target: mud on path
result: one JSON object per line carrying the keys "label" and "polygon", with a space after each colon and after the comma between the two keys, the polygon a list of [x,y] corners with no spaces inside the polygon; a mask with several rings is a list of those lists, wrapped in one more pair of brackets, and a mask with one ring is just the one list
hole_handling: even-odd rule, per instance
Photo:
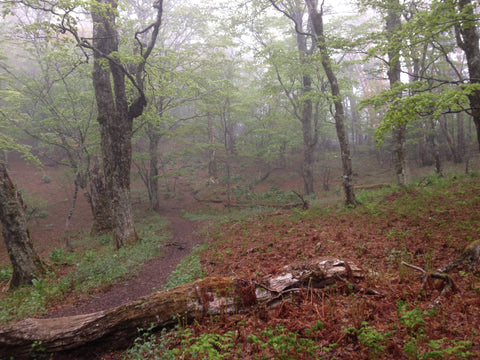
{"label": "mud on path", "polygon": [[191,252],[194,246],[200,244],[201,240],[196,233],[196,227],[194,223],[180,216],[180,210],[185,209],[193,199],[188,186],[184,185],[180,187],[182,202],[170,201],[159,211],[159,215],[164,217],[169,221],[172,237],[166,243],[162,251],[162,255],[145,263],[139,273],[131,278],[113,285],[108,291],[94,294],[87,298],[83,298],[71,304],[67,304],[45,316],[51,318],[91,313],[112,308],[137,299],[161,288],[165,284],[168,277],[182,259]]}

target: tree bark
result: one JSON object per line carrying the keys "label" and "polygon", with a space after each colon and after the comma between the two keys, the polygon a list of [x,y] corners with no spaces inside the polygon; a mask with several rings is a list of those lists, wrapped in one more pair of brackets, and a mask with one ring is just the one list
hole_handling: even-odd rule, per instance
{"label": "tree bark", "polygon": [[318,12],[315,1],[310,0],[306,0],[310,16],[317,39],[317,45],[321,53],[321,62],[329,82],[335,110],[334,116],[337,135],[340,146],[343,172],[342,183],[344,191],[346,204],[352,206],[356,206],[356,201],[354,191],[353,176],[353,172],[348,137],[345,126],[345,116],[342,98],[338,84],[337,78],[333,70],[332,63],[328,50],[324,33],[323,20],[323,9]]}
{"label": "tree bark", "polygon": [[27,226],[25,210],[21,194],[17,191],[9,176],[4,164],[0,162],[0,218],[2,225],[2,233],[13,269],[13,274],[10,282],[9,289],[13,289],[25,284],[30,284],[34,278],[35,280],[46,271],[46,266],[35,251],[33,245]]}
{"label": "tree bark", "polygon": [[457,151],[460,161],[463,162],[466,154],[466,148],[465,137],[464,128],[463,113],[458,113],[457,115],[456,113],[457,119]]}
{"label": "tree bark", "polygon": [[351,282],[363,275],[361,270],[353,264],[334,258],[323,258],[315,260],[291,265],[284,268],[284,272],[280,275],[268,278],[261,282],[234,278],[210,277],[177,287],[169,290],[156,292],[137,300],[106,311],[61,318],[45,319],[28,319],[0,328],[0,354],[15,357],[15,359],[29,359],[36,345],[43,350],[36,355],[45,355],[56,354],[56,358],[69,358],[73,357],[89,359],[93,355],[88,352],[94,349],[111,350],[128,346],[138,334],[138,328],[153,328],[158,329],[177,324],[180,317],[187,321],[213,315],[237,313],[255,306],[273,307],[281,301],[283,294],[307,288],[322,288],[333,283],[343,275]]}
{"label": "tree bark", "polygon": [[[473,84],[480,84],[480,38],[477,23],[474,13],[472,0],[458,0],[458,12],[463,14],[463,18],[457,26],[455,26],[456,41],[458,46],[464,51],[467,61],[467,65],[469,73],[469,81]],[[479,149],[480,151],[480,90],[475,90],[468,96],[470,104],[470,113],[473,119],[476,129],[477,140]]]}
{"label": "tree bark", "polygon": [[[398,0],[391,0],[391,5],[388,9],[388,13],[386,19],[386,27],[388,42],[388,59],[389,63],[388,76],[391,90],[393,89],[396,83],[401,81],[401,75],[400,56],[397,44],[400,40],[396,38],[396,33],[402,29],[401,18],[400,5]],[[406,152],[406,124],[396,124],[392,130],[393,146],[393,158],[395,171],[397,179],[397,183],[401,186],[406,186],[408,183],[407,168],[405,152]],[[401,92],[398,96],[402,96]]]}
{"label": "tree bark", "polygon": [[[313,113],[313,102],[309,95],[312,91],[312,78],[307,67],[308,57],[313,53],[313,49],[309,49],[307,45],[307,35],[297,32],[296,38],[297,40],[297,47],[299,51],[299,61],[302,68],[302,82],[301,95],[303,98],[300,104],[301,113],[299,117],[302,125],[303,143],[303,152],[302,175],[304,183],[304,192],[306,196],[314,193],[314,148],[318,138],[314,130]],[[303,10],[299,9],[294,9],[291,17],[295,20],[296,25],[299,29],[303,29]]]}
{"label": "tree bark", "polygon": [[209,112],[207,115],[208,121],[207,128],[208,126],[208,139],[210,146],[209,153],[208,174],[209,178],[213,179],[217,179],[218,175],[218,171],[216,158],[215,141],[215,131],[213,119],[213,115]]}
{"label": "tree bark", "polygon": [[160,141],[161,136],[160,134],[153,124],[149,123],[148,126],[149,150],[149,170],[147,176],[147,185],[149,198],[151,206],[154,211],[160,210],[159,183],[158,152],[158,148]]}
{"label": "tree bark", "polygon": [[282,10],[275,1],[269,0],[273,7],[284,14],[294,23],[296,32],[296,41],[298,52],[299,62],[301,69],[302,84],[299,95],[290,93],[285,87],[277,70],[277,76],[289,99],[293,104],[295,116],[299,119],[302,125],[303,147],[302,177],[304,182],[304,193],[307,195],[314,193],[314,149],[318,139],[317,122],[314,118],[313,111],[313,102],[310,94],[312,91],[312,70],[308,68],[309,58],[312,54],[316,46],[314,37],[311,46],[307,45],[308,34],[304,32],[304,9],[302,4],[298,1],[292,2],[287,10]]}
{"label": "tree bark", "polygon": [[[104,172],[107,183],[107,190],[111,195],[111,209],[114,228],[113,236],[115,245],[119,248],[127,244],[134,244],[138,239],[134,225],[130,197],[130,174],[132,147],[131,143],[133,120],[127,101],[125,85],[125,76],[124,69],[111,56],[118,52],[118,36],[115,24],[115,15],[117,8],[117,3],[113,0],[98,0],[98,8],[94,6],[92,11],[93,29],[94,65],[93,81],[98,113],[98,121],[101,127],[101,141]],[[140,107],[143,112],[143,107],[146,103],[144,98],[142,103],[135,110]]]}
{"label": "tree bark", "polygon": [[442,176],[442,165],[440,157],[440,153],[437,145],[436,136],[435,122],[433,118],[429,117],[428,121],[430,125],[430,130],[427,137],[428,142],[432,155],[434,159],[435,168],[435,172],[439,175]]}
{"label": "tree bark", "polygon": [[439,119],[440,127],[447,143],[449,149],[453,158],[454,163],[457,164],[462,162],[462,158],[459,156],[458,149],[455,145],[454,137],[447,127],[447,120],[444,114]]}
{"label": "tree bark", "polygon": [[93,222],[90,234],[93,236],[111,232],[113,229],[113,223],[111,213],[110,199],[103,171],[101,169],[98,164],[95,164],[90,172],[90,192],[84,192],[90,205],[93,216]]}

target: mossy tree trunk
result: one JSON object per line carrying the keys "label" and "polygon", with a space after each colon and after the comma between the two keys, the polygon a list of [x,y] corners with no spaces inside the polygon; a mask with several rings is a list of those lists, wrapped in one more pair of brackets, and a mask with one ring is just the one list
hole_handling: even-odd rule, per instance
{"label": "mossy tree trunk", "polygon": [[2,232],[6,246],[13,268],[13,275],[11,280],[9,289],[13,289],[25,284],[30,283],[44,273],[46,269],[45,265],[34,249],[32,241],[28,230],[25,212],[25,207],[21,195],[16,189],[9,176],[6,168],[4,164],[0,163],[0,218],[2,225]]}
{"label": "mossy tree trunk", "polygon": [[29,359],[36,344],[42,352],[34,355],[47,357],[55,353],[55,359],[64,358],[81,358],[90,359],[98,351],[107,351],[128,346],[138,334],[138,329],[152,328],[157,329],[175,325],[180,321],[189,321],[207,316],[224,315],[244,311],[256,306],[269,309],[282,301],[282,295],[303,289],[322,288],[337,282],[340,276],[345,276],[352,282],[363,276],[362,271],[353,264],[334,258],[321,258],[313,261],[302,262],[285,267],[281,275],[266,278],[260,283],[252,280],[218,277],[210,277],[164,291],[155,292],[140,299],[109,310],[89,314],[49,319],[26,319],[14,324],[0,328],[0,355],[13,356],[17,359]]}
{"label": "mossy tree trunk", "polygon": [[110,199],[103,171],[98,164],[95,164],[90,172],[90,192],[84,191],[90,206],[93,216],[93,222],[91,230],[91,235],[93,236],[111,232],[113,229],[113,224],[111,212]]}

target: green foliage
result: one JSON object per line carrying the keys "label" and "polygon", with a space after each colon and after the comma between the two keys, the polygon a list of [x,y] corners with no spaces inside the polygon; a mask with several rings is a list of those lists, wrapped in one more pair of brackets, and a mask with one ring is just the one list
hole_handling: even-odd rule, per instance
{"label": "green foliage", "polygon": [[384,334],[376,330],[372,327],[367,324],[369,323],[364,323],[362,327],[357,331],[358,341],[368,348],[371,358],[377,358],[381,356],[385,351],[385,346],[391,334]]}
{"label": "green foliage", "polygon": [[452,340],[445,338],[435,340],[431,340],[425,344],[433,350],[426,351],[424,354],[420,354],[419,359],[423,360],[430,359],[443,359],[453,357],[457,359],[461,359],[474,358],[475,354],[469,350],[473,345],[471,341],[459,340],[456,339]]}
{"label": "green foliage", "polygon": [[63,249],[54,248],[50,253],[50,260],[51,262],[56,264],[71,265],[74,263],[75,257],[73,253],[65,252],[65,250]]}
{"label": "green foliage", "polygon": [[[430,116],[437,119],[444,113],[461,111],[468,107],[469,101],[467,97],[480,89],[480,84],[464,84],[457,86],[446,86],[442,87],[440,92],[428,92],[429,84],[418,81],[406,84],[398,83],[391,89],[383,91],[360,102],[360,107],[365,107],[371,105],[377,110],[387,108],[384,117],[374,133],[378,143],[382,143],[386,133],[396,126],[404,124],[415,120],[422,116]],[[408,96],[401,96],[402,92],[404,94],[408,93]]]}
{"label": "green foliage", "polygon": [[406,327],[405,342],[403,348],[404,351],[410,358],[423,360],[430,359],[441,359],[452,356],[461,360],[475,356],[470,350],[472,346],[472,342],[463,340],[443,338],[441,339],[428,339],[425,329],[426,325],[425,316],[433,318],[438,315],[435,307],[429,311],[423,311],[418,307],[408,310],[408,303],[404,301],[397,301],[397,312],[399,316],[399,323]]}
{"label": "green foliage", "polygon": [[168,277],[165,284],[163,285],[163,289],[167,289],[171,288],[200,279],[204,276],[204,274],[200,260],[199,254],[205,247],[200,246],[193,249],[191,253],[182,259],[181,261]]}
{"label": "green foliage", "polygon": [[[152,215],[137,223],[139,232],[143,236],[142,240],[133,246],[124,247],[117,251],[113,249],[111,244],[99,244],[96,250],[89,250],[85,252],[79,250],[73,253],[66,253],[61,249],[54,249],[50,254],[50,258],[54,264],[61,266],[70,265],[74,267],[69,274],[57,279],[57,274],[53,271],[44,278],[33,280],[32,285],[9,292],[5,298],[0,299],[0,324],[5,324],[12,321],[26,317],[44,313],[51,302],[60,300],[68,291],[91,293],[101,288],[106,287],[120,280],[133,276],[143,263],[157,256],[161,250],[164,238],[168,233],[161,235],[157,234],[167,222],[156,215]],[[0,275],[5,278],[11,274],[11,267],[1,268]]]}
{"label": "green foliage", "polygon": [[160,334],[153,334],[153,324],[148,330],[138,329],[139,335],[134,341],[134,345],[122,355],[122,359],[127,360],[140,360],[144,359],[155,360],[175,360],[176,358],[173,352],[169,350],[172,341],[177,333],[173,332],[168,332],[164,327]]}
{"label": "green foliage", "polygon": [[244,201],[251,202],[254,204],[258,203],[263,204],[268,204],[289,203],[293,202],[298,201],[298,198],[293,191],[286,191],[282,190],[275,186],[270,187],[266,192],[260,193],[256,193],[246,186],[241,185],[237,185],[232,188],[232,195],[236,197],[240,201]]}
{"label": "green foliage", "polygon": [[102,255],[95,250],[90,250],[86,252],[82,260],[76,266],[76,268],[72,275],[72,280],[79,291],[88,292],[94,289],[108,286],[122,279],[132,276],[135,272],[139,270],[140,265],[158,255],[162,247],[162,243],[157,237],[144,238],[139,242],[133,246],[126,246],[116,251],[109,246],[110,250],[105,249]]}
{"label": "green foliage", "polygon": [[194,337],[190,329],[186,328],[180,332],[182,351],[181,350],[182,355],[180,358],[190,355],[194,358],[198,358],[211,360],[222,359],[231,359],[233,356],[233,351],[235,347],[235,331],[229,331],[222,335],[209,333],[202,334],[198,337]]}
{"label": "green foliage", "polygon": [[7,265],[3,265],[1,266],[0,267],[0,282],[5,282],[9,281],[12,275],[13,271],[11,266]]}
{"label": "green foliage", "polygon": [[[259,336],[251,333],[247,338],[247,342],[252,343],[260,349],[266,349],[268,352],[273,354],[275,359],[316,358],[316,354],[321,348],[314,339],[300,336],[297,332],[294,333],[290,331],[282,325],[277,325],[275,328],[271,327],[261,332]],[[315,333],[320,330],[321,326],[316,326],[309,331]]]}

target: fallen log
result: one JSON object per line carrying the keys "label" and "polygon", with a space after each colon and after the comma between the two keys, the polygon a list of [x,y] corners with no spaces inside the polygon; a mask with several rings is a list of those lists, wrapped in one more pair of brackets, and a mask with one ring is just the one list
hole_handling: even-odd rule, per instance
{"label": "fallen log", "polygon": [[209,277],[168,290],[156,292],[137,300],[109,310],[82,315],[48,319],[31,318],[0,328],[0,358],[25,359],[42,356],[58,358],[91,358],[92,354],[87,351],[93,349],[111,350],[128,346],[137,335],[139,328],[149,328],[158,329],[174,325],[180,321],[189,321],[211,315],[237,313],[258,305],[270,307],[281,298],[282,294],[304,288],[321,288],[332,283],[341,276],[351,279],[363,276],[362,270],[353,264],[334,258],[323,258],[313,261],[298,263],[285,267],[283,272],[279,275],[269,277],[259,282],[250,280],[220,277]]}

